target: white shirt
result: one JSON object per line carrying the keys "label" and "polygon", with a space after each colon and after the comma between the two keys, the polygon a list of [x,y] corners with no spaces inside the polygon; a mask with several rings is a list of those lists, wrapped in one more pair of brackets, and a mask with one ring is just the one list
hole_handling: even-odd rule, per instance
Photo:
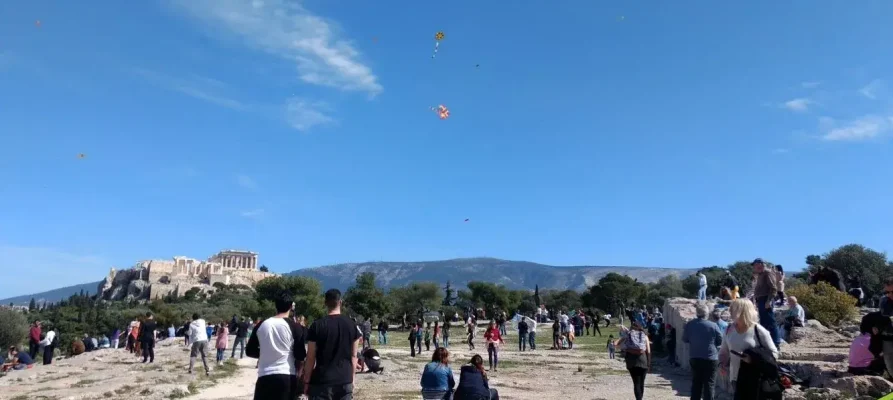
{"label": "white shirt", "polygon": [[788,315],[790,316],[794,316],[798,321],[799,319],[800,324],[805,324],[805,311],[801,305],[797,304],[797,305],[789,310]]}
{"label": "white shirt", "polygon": [[528,317],[524,317],[523,320],[527,323],[528,327],[528,331],[531,333],[536,333],[536,331],[537,323],[532,319]]}
{"label": "white shirt", "polygon": [[[743,353],[745,350],[757,347],[758,343],[754,334],[754,328],[750,328],[746,332],[742,334],[737,331],[734,324],[731,324],[727,334],[725,336],[720,351],[720,357],[730,357],[730,381],[736,381],[738,372],[740,365],[740,357],[730,353],[730,349]],[[771,351],[776,358],[778,357],[778,350],[774,344],[768,331],[760,325],[755,325],[757,331],[760,336],[760,341],[763,347]]]}
{"label": "white shirt", "polygon": [[208,341],[206,321],[202,319],[198,319],[190,322],[189,334],[189,338],[190,343],[194,343],[204,341]]}
{"label": "white shirt", "polygon": [[707,281],[706,276],[702,274],[698,274],[699,282],[699,286],[707,286]]}
{"label": "white shirt", "polygon": [[560,317],[560,323],[567,324],[569,317],[565,314],[561,314]]}
{"label": "white shirt", "polygon": [[294,339],[291,329],[284,319],[280,318],[271,318],[264,321],[257,330],[256,334],[259,341],[260,351],[260,356],[258,360],[258,377],[270,375],[296,375],[296,368],[294,356],[292,349],[294,343]]}
{"label": "white shirt", "polygon": [[50,345],[55,337],[56,333],[52,330],[50,330],[46,335],[44,339],[38,344],[41,346],[46,346]]}

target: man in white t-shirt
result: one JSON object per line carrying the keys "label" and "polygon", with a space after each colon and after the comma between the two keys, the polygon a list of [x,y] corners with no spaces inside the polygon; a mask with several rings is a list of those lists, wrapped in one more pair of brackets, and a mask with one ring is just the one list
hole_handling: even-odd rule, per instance
{"label": "man in white t-shirt", "polygon": [[288,296],[283,296],[274,301],[277,315],[263,321],[252,333],[246,348],[246,353],[249,357],[258,358],[258,377],[255,388],[254,400],[294,400],[304,392],[297,375],[306,357],[306,350],[305,345],[306,329],[288,316],[294,307],[294,301]]}

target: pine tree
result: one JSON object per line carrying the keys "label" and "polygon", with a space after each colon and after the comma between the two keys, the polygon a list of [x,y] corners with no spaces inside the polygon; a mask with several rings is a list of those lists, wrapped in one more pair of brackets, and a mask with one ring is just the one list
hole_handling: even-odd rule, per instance
{"label": "pine tree", "polygon": [[35,311],[37,308],[36,302],[34,298],[32,297],[30,300],[28,311]]}

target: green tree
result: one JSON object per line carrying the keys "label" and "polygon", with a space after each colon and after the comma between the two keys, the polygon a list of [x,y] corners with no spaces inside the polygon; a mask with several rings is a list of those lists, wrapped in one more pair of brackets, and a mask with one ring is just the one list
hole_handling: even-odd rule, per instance
{"label": "green tree", "polygon": [[280,296],[284,294],[288,294],[294,299],[296,312],[312,318],[318,318],[325,315],[325,309],[323,301],[321,285],[317,280],[309,277],[297,276],[282,276],[267,278],[261,281],[256,285],[255,289],[258,301],[273,301]]}
{"label": "green tree", "polygon": [[658,282],[646,285],[645,304],[661,306],[665,303],[667,299],[677,297],[686,297],[688,294],[683,287],[683,282],[675,275],[668,275],[659,279]]}
{"label": "green tree", "polygon": [[438,284],[433,282],[415,282],[405,286],[391,288],[388,293],[388,298],[391,302],[392,315],[399,320],[405,313],[410,321],[415,318],[422,309],[426,308],[432,310],[439,309],[442,299],[442,292]]}
{"label": "green tree", "polygon": [[6,349],[10,346],[21,344],[27,335],[29,326],[24,314],[10,309],[0,309],[0,348]]}
{"label": "green tree", "polygon": [[541,296],[544,303],[547,307],[551,309],[567,311],[579,309],[583,306],[580,293],[573,290],[564,290],[560,291],[549,291],[541,292]]}
{"label": "green tree", "polygon": [[259,269],[262,272],[269,272],[269,270],[267,266],[263,265],[261,265]]}
{"label": "green tree", "polygon": [[37,309],[37,305],[36,300],[32,297],[29,303],[29,307],[28,308],[29,312],[32,312],[36,310]]}
{"label": "green tree", "polygon": [[496,311],[500,311],[508,313],[514,312],[518,307],[521,302],[521,293],[507,289],[505,286],[486,282],[475,281],[467,283],[471,302],[478,307],[483,308],[491,315]]}
{"label": "green tree", "polygon": [[371,272],[365,272],[357,276],[355,285],[348,288],[344,296],[344,304],[358,314],[366,318],[386,315],[390,309],[390,304],[386,299],[384,291],[376,285],[375,278],[375,274]]}
{"label": "green tree", "polygon": [[593,308],[597,308],[607,312],[614,313],[622,312],[625,307],[634,303],[641,303],[644,299],[645,289],[645,285],[630,277],[612,272],[601,278],[598,284],[590,287],[588,296],[585,297],[592,303],[584,305]]}
{"label": "green tree", "polygon": [[883,280],[891,275],[891,270],[888,266],[888,261],[885,253],[879,252],[859,244],[848,244],[835,249],[824,255],[821,265],[834,269],[840,272],[844,279],[853,276],[860,277],[862,288],[869,294],[877,293],[883,290]]}

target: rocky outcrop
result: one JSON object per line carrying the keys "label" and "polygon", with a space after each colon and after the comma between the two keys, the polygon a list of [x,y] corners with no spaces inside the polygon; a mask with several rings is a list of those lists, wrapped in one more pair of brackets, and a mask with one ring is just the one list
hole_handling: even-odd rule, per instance
{"label": "rocky outcrop", "polygon": [[140,300],[148,298],[149,290],[148,282],[143,280],[146,273],[144,269],[128,269],[117,271],[112,267],[108,276],[99,284],[97,293],[100,299],[110,301],[129,300]]}
{"label": "rocky outcrop", "polygon": [[[686,360],[683,362],[679,362],[681,368],[685,370],[691,370],[688,361],[690,357],[688,347],[681,339],[684,332],[685,324],[696,317],[696,313],[695,308],[699,301],[698,300],[683,298],[671,298],[666,301],[663,310],[664,323],[676,328],[676,356],[677,360]],[[716,303],[712,301],[708,300],[706,304],[709,310],[712,310]]]}
{"label": "rocky outcrop", "polygon": [[842,393],[851,397],[862,396],[870,396],[873,398],[879,398],[891,393],[893,393],[893,383],[881,377],[875,376],[850,376],[831,380],[825,383],[825,387],[838,390]]}

